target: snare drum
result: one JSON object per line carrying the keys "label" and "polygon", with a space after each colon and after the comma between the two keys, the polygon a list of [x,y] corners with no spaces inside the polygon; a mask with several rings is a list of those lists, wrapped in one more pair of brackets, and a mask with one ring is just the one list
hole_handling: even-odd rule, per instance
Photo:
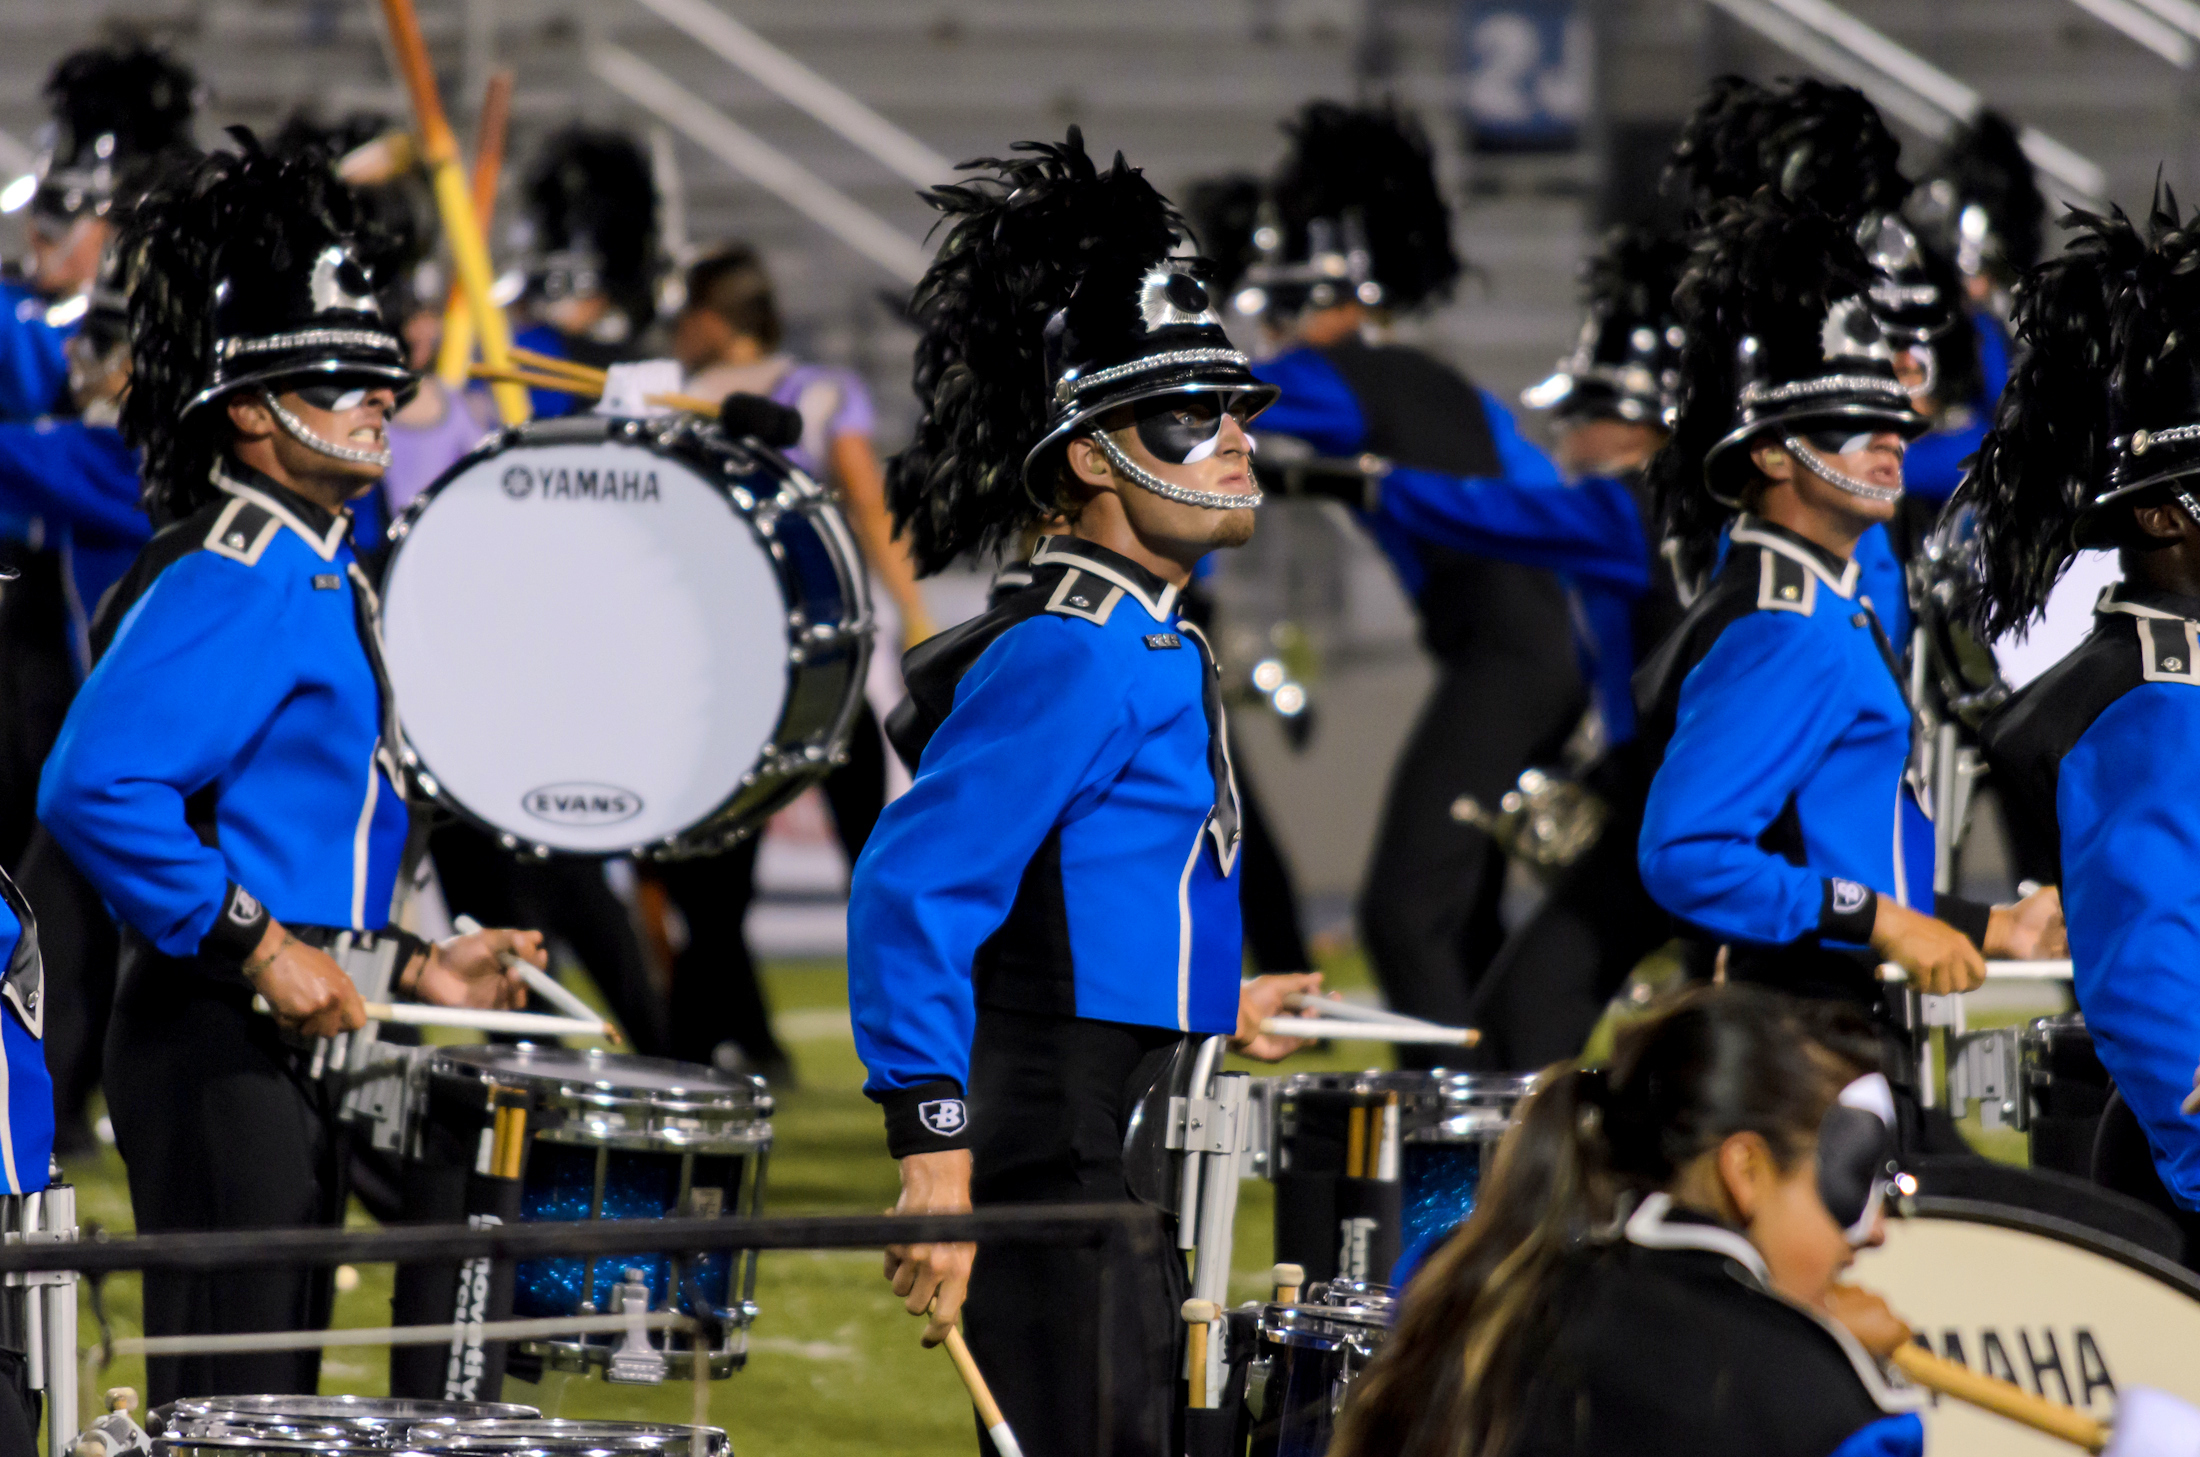
{"label": "snare drum", "polygon": [[1471,1214],[1484,1170],[1522,1099],[1534,1088],[1534,1076],[1435,1072],[1304,1074],[1285,1079],[1276,1098],[1271,1172],[1276,1184],[1275,1246],[1277,1260],[1303,1265],[1310,1281],[1336,1277],[1389,1279],[1402,1258],[1409,1264]]}
{"label": "snare drum", "polygon": [[1323,1457],[1353,1385],[1386,1340],[1396,1304],[1387,1290],[1356,1281],[1310,1286],[1308,1302],[1288,1305],[1270,1304],[1261,1310],[1257,1353],[1251,1363],[1246,1386],[1250,1432],[1249,1457]]}
{"label": "snare drum", "polygon": [[752,831],[841,757],[862,695],[872,623],[859,555],[827,491],[777,455],[685,417],[645,421],[576,416],[501,431],[425,490],[394,528],[381,608],[385,655],[410,762],[423,792],[498,836],[503,846],[545,853],[670,855],[711,851]]}
{"label": "snare drum", "polygon": [[179,1399],[148,1414],[148,1431],[175,1449],[186,1442],[208,1440],[247,1445],[255,1442],[325,1444],[366,1449],[411,1448],[429,1444],[436,1433],[457,1423],[490,1419],[513,1420],[540,1417],[536,1408],[513,1404],[294,1395],[236,1395]]}
{"label": "snare drum", "polygon": [[678,1457],[697,1451],[699,1433],[702,1457],[730,1457],[731,1445],[723,1429],[669,1424],[548,1419],[469,1421],[438,1430],[425,1445],[435,1453],[541,1454],[545,1457],[585,1457],[593,1453],[651,1454]]}
{"label": "snare drum", "polygon": [[[762,1079],[668,1060],[551,1047],[479,1045],[439,1050],[428,1067],[429,1115],[444,1133],[468,1119],[486,1132],[500,1097],[525,1096],[526,1112],[519,1215],[523,1222],[684,1217],[751,1217],[760,1210],[772,1137],[770,1097]],[[612,1291],[637,1269],[652,1309],[712,1314],[731,1321],[731,1333],[709,1356],[710,1375],[726,1376],[745,1359],[745,1326],[754,1316],[755,1251],[727,1250],[679,1258],[656,1252],[525,1261],[516,1265],[513,1309],[519,1319],[616,1311]],[[608,1369],[619,1338],[601,1335],[519,1343],[518,1348],[562,1370]],[[680,1376],[690,1368],[684,1341],[672,1340],[665,1351],[666,1375]]]}

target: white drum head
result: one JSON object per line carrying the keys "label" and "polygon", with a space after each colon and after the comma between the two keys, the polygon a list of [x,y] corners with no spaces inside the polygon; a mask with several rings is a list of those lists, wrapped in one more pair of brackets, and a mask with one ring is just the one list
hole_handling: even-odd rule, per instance
{"label": "white drum head", "polygon": [[406,736],[443,794],[489,825],[557,851],[615,853],[664,840],[698,824],[736,792],[780,722],[789,679],[786,599],[764,547],[724,493],[683,463],[634,443],[524,444],[477,461],[447,482],[422,508],[393,556],[383,604],[388,667]]}
{"label": "white drum head", "polygon": [[2122,579],[2119,553],[2114,550],[2092,550],[2079,553],[2051,594],[2042,620],[2033,624],[2027,633],[2010,635],[1994,642],[1992,651],[2006,681],[2016,690],[2036,679],[2074,650],[2092,629],[2094,608],[2102,589]]}

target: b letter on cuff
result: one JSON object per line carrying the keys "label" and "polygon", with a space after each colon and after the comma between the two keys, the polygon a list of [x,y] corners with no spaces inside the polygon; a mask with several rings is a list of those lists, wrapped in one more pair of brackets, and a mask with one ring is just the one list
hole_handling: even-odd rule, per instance
{"label": "b letter on cuff", "polygon": [[949,1151],[969,1148],[969,1115],[962,1087],[951,1079],[940,1079],[911,1088],[891,1092],[879,1100],[885,1112],[890,1155],[898,1159],[911,1154]]}
{"label": "b letter on cuff", "polygon": [[212,924],[202,938],[199,949],[201,955],[241,963],[255,951],[266,933],[271,917],[266,907],[238,884],[230,883]]}
{"label": "b letter on cuff", "polygon": [[1826,878],[1823,883],[1823,896],[1818,930],[1821,940],[1858,945],[1869,945],[1876,916],[1877,892],[1855,881],[1838,878]]}

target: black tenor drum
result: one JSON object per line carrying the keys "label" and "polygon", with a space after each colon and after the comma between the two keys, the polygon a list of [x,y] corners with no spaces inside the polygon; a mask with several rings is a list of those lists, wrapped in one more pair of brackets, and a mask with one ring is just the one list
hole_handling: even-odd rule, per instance
{"label": "black tenor drum", "polygon": [[1337,1421],[1357,1382],[1386,1340],[1395,1315],[1395,1301],[1388,1290],[1358,1282],[1339,1281],[1312,1286],[1303,1303],[1267,1305],[1260,1310],[1256,1353],[1251,1360],[1246,1385],[1248,1457],[1321,1457],[1328,1451]]}
{"label": "black tenor drum", "polygon": [[578,417],[503,430],[426,490],[395,527],[382,604],[387,663],[407,747],[423,790],[514,848],[593,855],[702,853],[749,833],[833,764],[859,708],[872,622],[858,553],[829,492],[773,452],[686,417],[649,421]]}
{"label": "black tenor drum", "polygon": [[2115,1088],[2096,1052],[2093,1039],[2080,1012],[2030,1020],[2018,1035],[2031,1165],[2089,1179],[2093,1174],[2095,1145],[2102,1118]]}

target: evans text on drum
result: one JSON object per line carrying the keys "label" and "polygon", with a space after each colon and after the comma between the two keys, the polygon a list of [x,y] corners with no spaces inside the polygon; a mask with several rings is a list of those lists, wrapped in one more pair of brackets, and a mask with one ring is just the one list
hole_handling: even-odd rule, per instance
{"label": "evans text on drum", "polygon": [[[1889,1218],[1885,1246],[1860,1252],[1854,1275],[1857,1283],[1881,1295],[1932,1351],[2104,1420],[2114,1415],[2117,1392],[2135,1385],[2154,1387],[2200,1404],[2200,1278],[2160,1255],[2067,1219],[1973,1199],[1918,1197],[1907,1218]],[[2059,1457],[2072,1448],[1964,1403],[1941,1399],[1925,1411],[1928,1451],[1940,1457]]]}
{"label": "evans text on drum", "polygon": [[386,659],[407,747],[423,790],[516,848],[581,854],[706,852],[752,831],[841,757],[860,700],[872,630],[866,583],[851,536],[828,492],[778,455],[687,417],[646,421],[574,417],[501,430],[422,493],[396,525],[382,598]]}
{"label": "evans text on drum", "polygon": [[[499,1096],[525,1095],[527,1115],[518,1212],[522,1222],[754,1216],[760,1209],[771,1142],[773,1102],[762,1079],[669,1060],[541,1046],[474,1045],[439,1049],[430,1061],[421,1150],[431,1162],[472,1161],[472,1151],[492,1125]],[[522,1319],[619,1312],[615,1294],[629,1270],[640,1270],[651,1310],[711,1315],[727,1321],[727,1337],[708,1352],[709,1375],[724,1377],[744,1363],[746,1326],[754,1318],[755,1252],[733,1249],[680,1258],[649,1250],[645,1233],[633,1254],[521,1261],[515,1270],[513,1314]],[[520,1342],[516,1348],[567,1371],[607,1370],[619,1338],[596,1335]],[[660,1336],[668,1377],[681,1380],[691,1374],[685,1338]]]}

